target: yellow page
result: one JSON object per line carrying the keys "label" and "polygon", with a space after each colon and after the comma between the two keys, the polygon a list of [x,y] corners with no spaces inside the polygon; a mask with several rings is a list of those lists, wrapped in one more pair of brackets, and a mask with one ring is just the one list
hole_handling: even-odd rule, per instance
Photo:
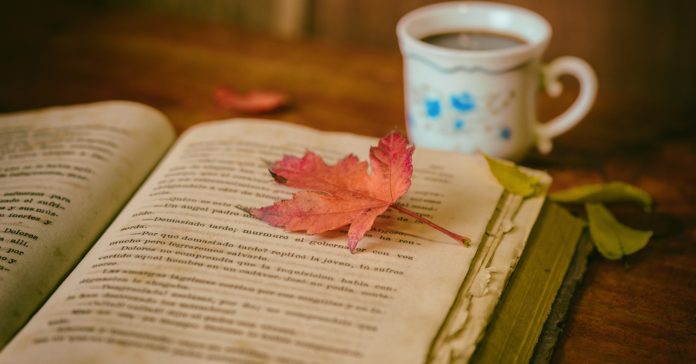
{"label": "yellow page", "polygon": [[0,349],[6,343],[48,296],[110,222],[154,166],[174,139],[174,133],[163,115],[148,107],[128,102],[107,102],[87,105],[55,108],[10,114],[0,116]]}
{"label": "yellow page", "polygon": [[392,212],[377,220],[375,227],[360,243],[358,253],[352,255],[347,249],[345,231],[312,236],[299,233],[289,233],[249,217],[240,208],[259,207],[290,196],[293,190],[274,183],[267,171],[268,164],[285,154],[300,155],[310,148],[332,162],[350,152],[365,160],[374,138],[323,132],[283,123],[253,120],[207,123],[186,132],[133,199],[50,300],[0,356],[0,363],[52,362],[57,363],[93,362],[184,363],[216,362],[275,363],[418,363],[424,361],[430,344],[452,304],[503,191],[490,174],[486,166],[470,156],[415,150],[413,185],[402,202],[444,226],[474,239],[470,247],[465,247],[429,227]]}

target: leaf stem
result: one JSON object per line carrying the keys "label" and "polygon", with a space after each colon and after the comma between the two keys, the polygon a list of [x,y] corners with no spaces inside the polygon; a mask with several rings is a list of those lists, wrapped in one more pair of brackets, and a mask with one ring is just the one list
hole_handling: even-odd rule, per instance
{"label": "leaf stem", "polygon": [[434,223],[426,218],[415,212],[397,204],[391,204],[390,207],[413,218],[439,231],[457,241],[465,245],[465,246],[469,246],[470,238],[455,233]]}

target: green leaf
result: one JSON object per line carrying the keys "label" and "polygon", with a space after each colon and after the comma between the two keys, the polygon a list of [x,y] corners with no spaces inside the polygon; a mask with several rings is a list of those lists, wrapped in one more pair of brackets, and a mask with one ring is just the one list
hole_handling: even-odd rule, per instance
{"label": "green leaf", "polygon": [[622,224],[600,203],[595,203],[591,202],[585,204],[589,223],[590,234],[595,245],[600,253],[607,259],[616,260],[622,258],[623,256],[632,254],[645,247],[653,233],[652,231],[644,231],[633,229]]}
{"label": "green leaf", "polygon": [[647,192],[641,189],[622,182],[612,182],[601,184],[592,184],[576,187],[553,193],[549,196],[551,200],[563,203],[607,202],[627,201],[639,203],[646,211],[650,211],[653,201],[651,195]]}
{"label": "green leaf", "polygon": [[524,197],[528,197],[538,194],[542,189],[542,184],[539,178],[535,176],[526,173],[516,165],[514,163],[495,159],[483,154],[488,164],[491,171],[500,184],[508,191],[513,194],[519,195]]}

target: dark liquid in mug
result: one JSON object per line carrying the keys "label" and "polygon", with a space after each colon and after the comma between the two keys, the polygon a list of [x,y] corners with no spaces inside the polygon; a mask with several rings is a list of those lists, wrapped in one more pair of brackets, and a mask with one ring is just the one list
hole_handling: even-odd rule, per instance
{"label": "dark liquid in mug", "polygon": [[473,30],[458,31],[432,34],[420,39],[423,41],[430,44],[442,47],[463,50],[481,50],[495,50],[509,48],[526,44],[527,42],[523,39],[513,35],[497,33],[487,31]]}

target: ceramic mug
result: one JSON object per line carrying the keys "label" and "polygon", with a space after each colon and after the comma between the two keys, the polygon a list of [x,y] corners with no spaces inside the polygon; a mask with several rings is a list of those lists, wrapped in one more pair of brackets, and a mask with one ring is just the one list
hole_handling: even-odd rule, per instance
{"label": "ceramic mug", "polygon": [[[551,140],[579,123],[590,109],[596,96],[597,84],[595,73],[587,63],[577,57],[561,57],[546,65],[541,64],[541,58],[552,33],[549,23],[541,16],[527,9],[503,4],[483,2],[451,2],[431,5],[414,10],[400,19],[397,26],[397,33],[404,60],[405,94],[408,135],[416,146],[464,152],[482,151],[493,156],[519,161],[535,144],[542,153],[548,153],[552,148]],[[512,36],[524,42],[507,48],[483,50],[463,50],[427,43],[422,39],[431,35],[463,31],[474,31]],[[550,96],[557,97],[563,90],[557,78],[565,73],[578,78],[581,87],[579,95],[571,107],[548,123],[537,122],[535,98],[541,80]]]}

